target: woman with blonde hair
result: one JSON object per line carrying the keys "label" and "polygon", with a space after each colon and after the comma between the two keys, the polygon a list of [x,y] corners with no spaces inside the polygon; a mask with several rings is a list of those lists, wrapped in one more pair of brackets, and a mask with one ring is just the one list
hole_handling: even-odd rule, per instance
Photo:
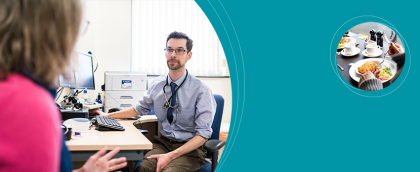
{"label": "woman with blonde hair", "polygon": [[[79,35],[79,29],[82,18],[82,8],[79,0],[30,0],[0,0],[0,123],[0,171],[73,171],[70,154],[65,144],[60,126],[61,116],[54,102],[57,81],[60,74],[65,74],[65,68],[70,64],[70,56]],[[106,147],[90,157],[83,167],[74,171],[110,171],[119,169],[126,166],[125,158],[110,159],[119,151],[119,147],[105,155]]]}

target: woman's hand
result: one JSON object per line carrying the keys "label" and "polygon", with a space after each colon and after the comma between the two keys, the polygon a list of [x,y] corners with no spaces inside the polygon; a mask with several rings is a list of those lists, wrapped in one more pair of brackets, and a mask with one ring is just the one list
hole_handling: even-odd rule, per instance
{"label": "woman's hand", "polygon": [[395,44],[391,42],[390,46],[389,47],[389,52],[388,52],[390,56],[392,56],[396,54],[403,53],[404,53],[404,50],[401,45],[397,44]]}
{"label": "woman's hand", "polygon": [[106,154],[107,148],[108,147],[104,147],[104,148],[96,153],[90,157],[86,163],[84,164],[82,168],[72,171],[75,172],[104,172],[117,170],[126,166],[127,165],[126,158],[124,157],[112,159],[111,158],[120,151],[119,147],[118,147]]}
{"label": "woman's hand", "polygon": [[373,78],[375,78],[375,77],[371,71],[369,71],[367,72],[361,76],[359,83],[359,87],[360,86],[360,82],[361,83],[365,80]]}

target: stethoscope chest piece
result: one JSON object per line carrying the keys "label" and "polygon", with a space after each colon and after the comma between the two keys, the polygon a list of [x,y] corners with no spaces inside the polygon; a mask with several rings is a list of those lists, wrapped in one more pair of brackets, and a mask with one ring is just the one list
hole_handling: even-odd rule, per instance
{"label": "stethoscope chest piece", "polygon": [[163,107],[165,109],[174,108],[178,107],[178,102],[175,106],[171,106],[170,103],[166,102],[165,103]]}

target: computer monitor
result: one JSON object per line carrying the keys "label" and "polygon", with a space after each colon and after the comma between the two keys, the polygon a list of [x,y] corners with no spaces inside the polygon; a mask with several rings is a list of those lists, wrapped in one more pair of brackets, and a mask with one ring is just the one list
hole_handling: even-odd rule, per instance
{"label": "computer monitor", "polygon": [[61,75],[59,77],[59,83],[60,87],[76,88],[76,81],[74,72],[67,74],[67,79],[65,78]]}
{"label": "computer monitor", "polygon": [[76,89],[82,89],[95,90],[94,74],[93,63],[92,55],[79,52],[78,57],[78,71],[75,72]]}
{"label": "computer monitor", "polygon": [[78,65],[75,71],[68,74],[67,79],[65,79],[61,74],[59,77],[59,85],[62,87],[67,87],[71,89],[83,89],[94,90],[95,88],[94,76],[93,61],[92,56],[89,54],[83,53],[79,51],[76,51],[78,58]]}

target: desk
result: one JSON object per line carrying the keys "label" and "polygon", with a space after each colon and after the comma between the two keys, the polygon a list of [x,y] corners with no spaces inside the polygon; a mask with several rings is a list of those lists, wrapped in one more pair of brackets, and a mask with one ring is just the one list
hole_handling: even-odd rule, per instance
{"label": "desk", "polygon": [[[119,146],[121,151],[113,158],[121,157],[125,157],[129,160],[139,160],[143,159],[143,150],[148,150],[152,149],[152,143],[132,124],[137,120],[118,120],[125,129],[125,131],[102,131],[103,134],[99,136],[84,137],[83,139],[71,140],[65,142],[71,152],[72,160],[75,161],[87,161],[89,157],[106,146],[108,146],[108,150],[111,150]],[[93,125],[91,130],[95,130]]]}

